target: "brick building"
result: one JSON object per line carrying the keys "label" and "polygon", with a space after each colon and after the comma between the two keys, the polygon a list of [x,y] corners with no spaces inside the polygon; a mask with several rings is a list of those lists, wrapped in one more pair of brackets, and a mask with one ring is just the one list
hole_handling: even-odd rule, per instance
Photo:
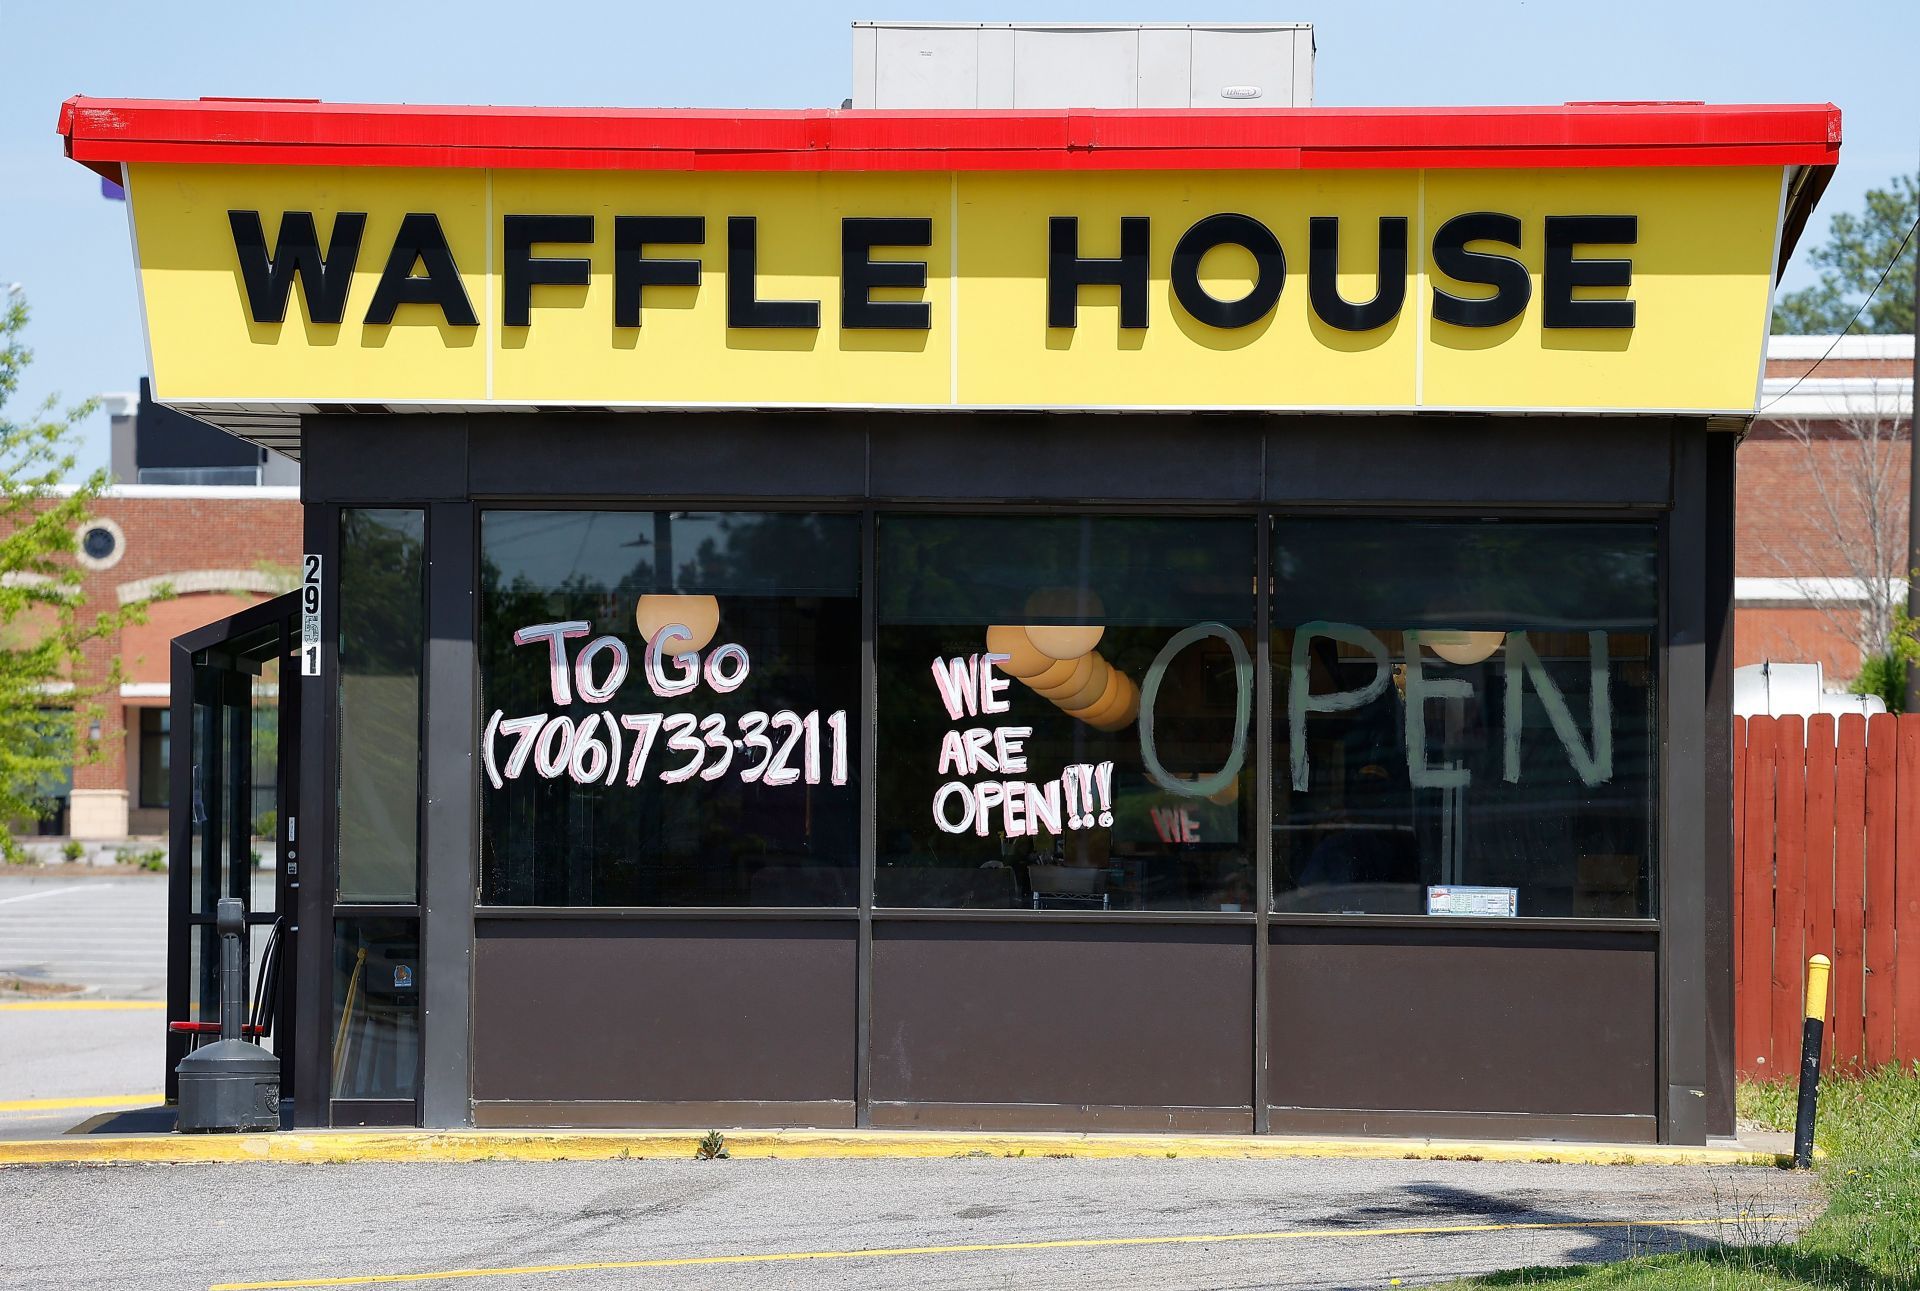
{"label": "brick building", "polygon": [[301,514],[297,487],[116,484],[76,533],[76,558],[85,569],[84,595],[88,605],[103,609],[152,595],[164,584],[173,594],[151,605],[146,622],[90,644],[87,662],[93,677],[101,676],[117,656],[124,676],[117,693],[101,697],[102,716],[83,722],[78,738],[105,751],[98,759],[75,766],[68,803],[45,827],[87,840],[165,834],[167,814],[168,647],[172,638],[290,587],[298,569]]}
{"label": "brick building", "polygon": [[1762,409],[1737,454],[1735,664],[1819,662],[1830,685],[1852,680],[1861,665],[1862,622],[1891,599],[1904,604],[1904,585],[1898,583],[1907,543],[1908,447],[1906,436],[1912,400],[1913,341],[1905,336],[1770,337],[1760,405]]}

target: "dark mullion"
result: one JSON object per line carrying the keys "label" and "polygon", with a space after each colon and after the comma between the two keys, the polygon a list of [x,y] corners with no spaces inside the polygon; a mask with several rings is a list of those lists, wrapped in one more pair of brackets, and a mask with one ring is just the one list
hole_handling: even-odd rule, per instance
{"label": "dark mullion", "polygon": [[323,1126],[329,1123],[333,947],[334,847],[338,793],[335,775],[337,728],[340,512],[336,505],[308,504],[304,516],[304,551],[322,557],[320,674],[303,682],[299,691],[300,729],[306,740],[293,803],[301,865],[298,922],[304,933],[294,944],[297,973],[295,1004],[295,1121],[299,1126]]}
{"label": "dark mullion", "polygon": [[298,962],[300,892],[297,839],[289,831],[288,807],[296,802],[300,759],[300,718],[299,619],[291,615],[281,621],[276,768],[276,916],[286,920],[280,947],[279,999],[274,1002],[275,1048],[282,1060],[283,1096],[292,1095],[301,1069],[298,1032],[294,1022],[297,999],[297,973],[291,966]]}
{"label": "dark mullion", "polygon": [[[191,941],[197,934],[192,927],[192,739],[194,731],[193,693],[195,672],[190,652],[176,640],[170,647],[169,790],[170,794],[168,903],[171,917],[167,945],[167,1007],[165,1021],[191,1021]],[[175,1036],[169,1029],[164,1042],[165,1065],[164,1090],[169,1103],[178,1099],[178,1081],[174,1066],[187,1053],[186,1036]]]}
{"label": "dark mullion", "polygon": [[1273,794],[1271,646],[1271,579],[1270,556],[1271,520],[1263,515],[1257,519],[1255,551],[1256,583],[1254,675],[1254,735],[1255,905],[1256,924],[1253,952],[1253,1108],[1256,1134],[1269,1132],[1269,1006],[1270,916],[1272,897]]}
{"label": "dark mullion", "polygon": [[862,512],[861,592],[860,791],[857,967],[855,1020],[856,1032],[855,1104],[856,1126],[866,1129],[871,1123],[871,1048],[873,928],[873,893],[877,871],[877,573],[877,514],[869,508]]}

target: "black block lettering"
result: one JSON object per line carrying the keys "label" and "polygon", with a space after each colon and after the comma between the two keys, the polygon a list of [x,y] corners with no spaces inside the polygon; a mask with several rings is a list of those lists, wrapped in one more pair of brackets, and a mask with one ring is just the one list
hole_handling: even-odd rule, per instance
{"label": "black block lettering", "polygon": [[768,301],[756,298],[757,254],[757,218],[749,216],[732,216],[728,220],[727,300],[728,328],[784,328],[815,329],[819,328],[819,302],[810,300]]}
{"label": "black block lettering", "polygon": [[[1219,328],[1238,328],[1257,321],[1271,312],[1280,296],[1286,276],[1286,262],[1283,249],[1274,234],[1261,222],[1244,214],[1220,213],[1200,219],[1183,234],[1174,249],[1171,267],[1171,286],[1180,305],[1198,321]],[[1226,302],[1214,297],[1201,286],[1198,274],[1200,263],[1208,252],[1221,245],[1237,245],[1251,252],[1257,264],[1253,284],[1243,297]]]}
{"label": "black block lettering", "polygon": [[1079,255],[1078,219],[1074,217],[1051,217],[1049,225],[1049,255],[1047,297],[1047,326],[1068,329],[1076,325],[1079,288],[1090,285],[1114,285],[1120,288],[1120,327],[1145,329],[1148,325],[1148,297],[1150,225],[1149,217],[1131,216],[1121,218],[1121,253],[1118,259],[1082,259]]}
{"label": "black block lettering", "polygon": [[1380,217],[1378,224],[1377,290],[1371,299],[1356,303],[1345,300],[1338,289],[1339,225],[1338,217],[1315,217],[1310,219],[1309,299],[1314,312],[1325,324],[1344,331],[1365,332],[1385,325],[1395,319],[1405,300],[1408,251],[1408,221],[1406,217]]}
{"label": "black block lettering", "polygon": [[1469,241],[1498,242],[1518,249],[1522,244],[1521,222],[1514,216],[1488,211],[1462,213],[1446,221],[1435,234],[1432,247],[1435,266],[1441,274],[1458,282],[1490,285],[1496,289],[1489,297],[1463,297],[1434,286],[1433,319],[1460,327],[1487,328],[1501,326],[1522,315],[1531,296],[1531,280],[1526,266],[1515,258],[1466,249]]}
{"label": "black block lettering", "polygon": [[299,277],[309,319],[314,323],[337,324],[341,322],[367,218],[364,212],[342,212],[336,215],[325,256],[319,250],[314,215],[303,210],[282,214],[277,245],[269,256],[259,211],[230,209],[229,216],[250,316],[255,323],[283,323],[294,278]]}
{"label": "black block lettering", "polygon": [[613,280],[615,327],[639,327],[642,320],[643,289],[648,286],[699,286],[701,272],[700,259],[646,259],[644,250],[649,244],[698,245],[705,243],[705,217],[647,216],[616,216],[614,222],[614,257]]}
{"label": "black block lettering", "polygon": [[[414,212],[405,216],[368,309],[366,323],[376,325],[391,324],[398,306],[412,304],[432,305],[440,309],[447,323],[454,326],[477,326],[477,319],[459,277],[459,272],[436,214]],[[425,270],[423,276],[411,276],[416,262]]]}
{"label": "black block lettering", "polygon": [[591,215],[508,215],[504,217],[502,325],[522,328],[530,325],[531,292],[535,285],[584,286],[589,282],[590,262],[587,258],[539,258],[531,253],[536,244],[592,244],[595,223]]}
{"label": "black block lettering", "polygon": [[1574,299],[1573,289],[1577,287],[1630,287],[1633,262],[1629,259],[1575,259],[1575,246],[1593,244],[1630,246],[1637,242],[1637,216],[1582,216],[1547,216],[1545,222],[1545,262],[1543,278],[1543,325],[1548,328],[1592,328],[1631,329],[1635,323],[1635,303],[1629,299]]}
{"label": "black block lettering", "polygon": [[922,330],[930,329],[930,305],[925,301],[872,301],[871,290],[882,287],[924,289],[927,284],[927,264],[923,261],[875,261],[870,257],[874,247],[930,247],[933,223],[927,217],[902,218],[845,218],[842,225],[841,320],[842,328]]}

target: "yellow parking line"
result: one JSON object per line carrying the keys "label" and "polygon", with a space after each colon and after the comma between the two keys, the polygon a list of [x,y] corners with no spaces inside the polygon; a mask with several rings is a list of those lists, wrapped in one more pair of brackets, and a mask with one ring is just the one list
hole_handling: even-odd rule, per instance
{"label": "yellow parking line", "polygon": [[215,1284],[208,1291],[279,1291],[283,1289],[420,1282],[562,1273],[837,1260],[867,1260],[912,1256],[1277,1241],[1324,1240],[1548,1230],[1718,1226],[1787,1221],[1797,1217],[1745,1215],[1733,1218],[1695,1218],[1499,1223],[1359,1229],[1288,1230],[1271,1232],[1062,1239],[841,1251],[775,1252],[582,1263],[449,1270],[419,1273],[383,1274]]}
{"label": "yellow parking line", "polygon": [[35,1112],[104,1107],[128,1107],[157,1104],[164,1100],[164,1094],[156,1092],[138,1094],[0,1101],[0,1113],[17,1112]]}
{"label": "yellow parking line", "polygon": [[104,1011],[161,1010],[165,1008],[165,1001],[84,999],[66,1000],[42,1000],[11,1002],[0,1002],[0,1012]]}

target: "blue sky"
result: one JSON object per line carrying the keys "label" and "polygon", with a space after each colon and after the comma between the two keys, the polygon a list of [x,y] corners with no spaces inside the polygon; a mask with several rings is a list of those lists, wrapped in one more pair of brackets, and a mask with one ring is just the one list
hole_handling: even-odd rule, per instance
{"label": "blue sky", "polygon": [[[62,158],[54,127],[59,103],[69,95],[180,97],[239,95],[452,103],[787,107],[836,105],[850,93],[851,21],[862,19],[1201,21],[1300,20],[1317,25],[1316,101],[1323,105],[1546,103],[1591,99],[1701,99],[1720,102],[1836,101],[1846,113],[1842,164],[1785,285],[1806,285],[1805,251],[1830,216],[1920,157],[1920,112],[1905,61],[1920,44],[1920,5],[1904,0],[1814,5],[1757,0],[1571,3],[1556,0],[1299,2],[938,4],[890,3],[573,4],[491,0],[417,4],[331,0],[323,6],[106,0],[0,0],[0,283],[21,282],[35,311],[28,339],[37,356],[12,413],[56,390],[69,400],[136,387],[145,365],[123,206],[102,200],[95,176]],[[105,463],[106,419],[98,414],[85,426],[82,466]]]}

